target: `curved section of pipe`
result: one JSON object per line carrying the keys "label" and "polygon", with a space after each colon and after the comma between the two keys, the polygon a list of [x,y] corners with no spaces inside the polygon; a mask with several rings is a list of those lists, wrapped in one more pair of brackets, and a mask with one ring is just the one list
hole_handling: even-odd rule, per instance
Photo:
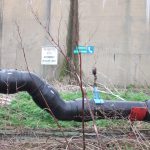
{"label": "curved section of pipe", "polygon": [[[82,121],[82,100],[79,100],[66,102],[61,99],[57,91],[50,85],[45,81],[40,79],[37,75],[23,71],[11,70],[0,70],[0,93],[8,94],[12,94],[16,93],[20,91],[27,91],[32,97],[35,103],[41,108],[51,113],[52,112],[55,117],[60,120],[68,120]],[[92,120],[91,117],[89,109],[90,106],[90,108],[98,120],[99,119],[109,118],[116,119],[127,119],[129,116],[132,108],[135,107],[146,107],[150,108],[150,103],[149,101],[145,102],[135,102],[113,101],[105,101],[105,103],[100,105],[96,105],[93,100],[90,100],[88,104],[86,100],[85,102],[85,121],[89,121]],[[143,120],[144,121],[150,121],[150,115],[148,111],[147,111],[146,115]]]}

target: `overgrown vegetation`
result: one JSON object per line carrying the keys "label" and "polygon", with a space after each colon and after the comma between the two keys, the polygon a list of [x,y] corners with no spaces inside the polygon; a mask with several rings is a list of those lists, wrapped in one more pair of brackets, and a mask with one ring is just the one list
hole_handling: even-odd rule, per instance
{"label": "overgrown vegetation", "polygon": [[[42,110],[38,107],[36,105],[33,101],[32,99],[27,93],[23,92],[24,93],[19,93],[11,103],[10,105],[0,107],[0,127],[2,128],[11,126],[31,128],[57,128],[57,126],[54,121],[52,117],[46,112]],[[128,90],[124,92],[120,92],[120,96],[128,100],[143,101],[147,99],[150,99],[150,96],[146,94],[143,92],[133,92],[132,90]],[[121,126],[125,126],[124,125],[128,126],[128,122],[127,121],[105,120],[97,120],[96,122],[99,128],[100,127],[111,127]],[[81,92],[64,92],[66,93],[61,93],[61,97],[66,100],[71,100],[79,98],[81,98]],[[63,121],[59,121],[62,127],[66,128],[77,127],[81,127],[81,123],[72,121],[71,122]],[[105,99],[116,99],[115,96],[108,94],[101,93],[102,98]],[[90,100],[93,96],[92,92],[88,92],[88,97]],[[90,127],[92,126],[92,122],[88,122],[87,124],[86,122],[86,126]]]}

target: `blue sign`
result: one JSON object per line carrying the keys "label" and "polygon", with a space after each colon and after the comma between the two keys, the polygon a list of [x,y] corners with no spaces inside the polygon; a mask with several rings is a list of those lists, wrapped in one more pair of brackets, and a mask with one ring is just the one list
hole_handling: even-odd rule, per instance
{"label": "blue sign", "polygon": [[94,46],[87,46],[87,50],[88,54],[93,54],[94,52]]}
{"label": "blue sign", "polygon": [[94,52],[94,46],[77,46],[74,50],[74,54],[80,54],[78,53],[85,54],[93,54]]}

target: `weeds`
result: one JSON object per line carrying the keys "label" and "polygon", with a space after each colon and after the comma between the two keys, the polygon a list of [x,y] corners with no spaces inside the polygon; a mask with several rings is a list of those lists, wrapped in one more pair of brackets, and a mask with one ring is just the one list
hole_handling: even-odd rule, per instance
{"label": "weeds", "polygon": [[[47,112],[42,110],[38,107],[36,105],[33,101],[31,97],[26,92],[22,92],[22,93],[17,94],[15,98],[11,103],[10,105],[4,106],[0,108],[0,122],[1,120],[0,127],[2,128],[12,126],[17,126],[29,128],[57,128],[57,126],[55,123],[53,118]],[[120,92],[121,94],[120,96],[128,100],[143,101],[147,99],[150,99],[150,96],[146,94],[143,92],[134,92],[130,90],[128,90],[124,92]],[[96,123],[98,127],[121,127],[127,126],[127,128],[129,124],[127,121],[117,120],[97,120]],[[62,92],[61,95],[62,98],[68,101],[68,100],[72,100],[80,98],[81,100],[81,92]],[[67,128],[76,128],[81,127],[81,123],[73,121],[59,121],[62,127]],[[103,99],[108,99],[106,100],[112,99],[116,99],[115,97],[109,94],[102,93],[101,95]],[[90,90],[87,94],[89,99],[92,99],[93,95],[93,94]],[[92,121],[85,124],[86,127],[92,127]]]}
{"label": "weeds", "polygon": [[[33,149],[37,148],[38,149],[42,148],[49,149],[57,149],[61,148],[63,149],[67,149],[64,143],[64,139],[60,137],[60,132],[57,131],[58,127],[53,118],[47,112],[42,110],[38,107],[36,105],[30,96],[25,91],[16,95],[15,99],[12,101],[10,105],[0,106],[0,125],[1,131],[6,131],[6,135],[4,136],[9,142],[11,139],[7,133],[10,130],[6,130],[10,127],[13,127],[14,137],[12,138],[17,139],[22,137],[25,138],[32,138],[31,143],[29,142],[25,145],[23,139],[19,144],[14,142],[15,146],[10,148],[14,148],[20,149],[24,147],[28,147],[29,149]],[[105,149],[125,149],[130,150],[135,149],[149,149],[149,142],[144,135],[144,131],[141,136],[140,129],[146,128],[145,127],[149,129],[149,125],[142,122],[136,122],[134,127],[131,131],[131,125],[129,121],[125,120],[106,120],[96,120],[96,126],[99,127],[100,134],[99,132],[101,146]],[[82,144],[81,134],[80,130],[81,130],[82,123],[77,122],[73,121],[59,121],[59,123],[65,130],[65,135],[71,138],[69,140],[69,145],[71,149],[82,149]],[[93,122],[85,122],[85,129],[87,129],[85,133],[86,138],[85,143],[87,149],[99,149],[99,145],[95,139],[95,136],[93,126]],[[126,99],[132,100],[143,101],[150,98],[150,96],[142,92],[135,92],[128,90],[124,92],[120,92],[122,97]],[[81,92],[62,92],[61,97],[67,101],[80,98],[82,97]],[[115,99],[115,97],[109,94],[102,93],[101,95],[103,99]],[[1,148],[5,149],[9,148],[9,144],[1,141]],[[94,96],[90,90],[87,94],[90,99]],[[43,136],[43,143],[41,143],[40,138],[42,132]],[[29,131],[29,137],[27,134],[27,127]],[[56,141],[56,134],[59,138]],[[145,137],[145,142],[141,137]],[[70,129],[71,128],[78,128],[76,129]],[[14,130],[15,127],[18,130]],[[47,138],[47,134],[50,136]],[[54,131],[53,135],[51,132]],[[39,129],[36,131],[37,127]],[[52,130],[54,129],[58,132]],[[136,132],[134,134],[134,129]],[[136,130],[137,128],[140,130]]]}

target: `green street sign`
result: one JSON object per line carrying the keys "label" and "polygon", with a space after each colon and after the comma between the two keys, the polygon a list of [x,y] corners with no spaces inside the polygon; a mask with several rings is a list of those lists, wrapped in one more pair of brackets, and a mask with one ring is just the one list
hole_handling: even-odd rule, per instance
{"label": "green street sign", "polygon": [[94,46],[77,46],[74,50],[74,54],[80,54],[78,53],[85,54],[93,54],[94,52]]}

